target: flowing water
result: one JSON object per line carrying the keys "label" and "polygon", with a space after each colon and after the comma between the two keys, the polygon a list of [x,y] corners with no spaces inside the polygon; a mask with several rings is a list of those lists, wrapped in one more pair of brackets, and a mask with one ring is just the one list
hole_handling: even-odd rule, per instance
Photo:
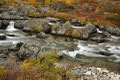
{"label": "flowing water", "polygon": [[[120,62],[119,64],[120,60],[120,37],[114,36],[110,36],[112,37],[108,39],[111,41],[104,43],[98,43],[90,41],[85,41],[81,40],[73,41],[72,42],[77,44],[77,47],[73,48],[72,50],[66,49],[65,49],[62,51],[61,52],[66,55],[70,57],[72,59],[74,59],[78,61],[82,64],[93,66],[96,66],[109,68],[118,72],[120,72]],[[28,34],[23,32],[20,30],[14,28],[14,23],[16,22],[10,21],[10,23],[6,30],[0,30],[0,35],[5,35],[6,37],[6,39],[4,40],[0,40],[0,48],[4,48],[14,46],[19,42],[22,42],[33,39],[33,36],[32,38],[28,36]],[[53,47],[57,48],[55,47],[60,47],[66,44],[67,44],[67,43],[60,41],[53,43],[49,46],[52,48]],[[72,43],[68,41],[66,41],[70,43],[69,44],[66,46],[70,45],[71,47]],[[97,31],[100,33],[101,33],[103,32],[98,29]],[[102,54],[99,52],[106,52],[106,54]],[[53,25],[55,24],[53,23],[49,23]],[[35,36],[34,39],[35,40],[36,40]],[[54,40],[56,40],[55,38]],[[66,47],[65,45],[64,47]],[[53,44],[55,45],[52,45]],[[106,55],[107,54],[109,55]]]}
{"label": "flowing water", "polygon": [[7,38],[4,40],[0,40],[0,48],[9,47],[14,46],[19,42],[25,42],[23,41],[28,40],[29,37],[28,37],[26,33],[25,33],[20,30],[14,28],[15,21],[14,23],[14,21],[10,21],[10,22],[6,30],[0,30],[0,34],[5,36]]}

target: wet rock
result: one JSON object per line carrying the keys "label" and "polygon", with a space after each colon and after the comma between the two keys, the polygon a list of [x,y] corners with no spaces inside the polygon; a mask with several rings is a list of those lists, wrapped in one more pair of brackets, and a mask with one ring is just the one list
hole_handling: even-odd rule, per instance
{"label": "wet rock", "polygon": [[111,27],[99,26],[99,29],[107,32],[111,34],[112,35],[114,35],[119,36],[120,34],[120,29],[115,27]]}
{"label": "wet rock", "polygon": [[101,51],[96,54],[99,54],[106,56],[110,56],[114,54],[113,53],[105,52]]}
{"label": "wet rock", "polygon": [[109,41],[107,38],[98,37],[94,37],[90,39],[92,40],[90,41],[94,41],[98,43],[103,43]]}
{"label": "wet rock", "polygon": [[46,36],[47,35],[43,32],[41,32],[35,36],[38,38],[45,38]]}
{"label": "wet rock", "polygon": [[105,30],[110,33],[110,34],[119,36],[120,34],[120,29],[118,28],[106,27],[105,26]]}
{"label": "wet rock", "polygon": [[16,48],[19,48],[20,49],[23,44],[23,42],[19,42],[18,44],[17,42]]}
{"label": "wet rock", "polygon": [[19,51],[21,47],[23,44],[23,42],[19,42],[18,44],[17,42],[17,45],[13,47],[8,48],[8,51]]}
{"label": "wet rock", "polygon": [[89,31],[89,33],[93,33],[96,32],[96,28],[93,24],[89,23],[85,25],[85,29]]}
{"label": "wet rock", "polygon": [[6,35],[2,34],[0,34],[0,40],[6,40]]}
{"label": "wet rock", "polygon": [[22,28],[26,27],[27,20],[18,20],[15,22],[15,26],[14,27],[18,29],[24,29]]}
{"label": "wet rock", "polygon": [[0,29],[6,29],[9,24],[9,21],[5,20],[2,20],[2,25],[1,23]]}

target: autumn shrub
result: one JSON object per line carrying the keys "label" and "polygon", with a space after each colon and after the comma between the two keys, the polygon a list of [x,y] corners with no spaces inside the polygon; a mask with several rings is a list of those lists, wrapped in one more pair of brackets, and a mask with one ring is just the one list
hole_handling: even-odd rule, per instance
{"label": "autumn shrub", "polygon": [[35,26],[30,28],[36,32],[41,32],[42,31],[42,27],[43,27],[41,23],[39,26]]}
{"label": "autumn shrub", "polygon": [[65,13],[56,13],[54,16],[54,17],[59,18],[63,20],[71,20],[72,19],[72,15]]}
{"label": "autumn shrub", "polygon": [[45,16],[49,16],[53,17],[56,13],[57,12],[53,9],[50,10],[45,13]]}
{"label": "autumn shrub", "polygon": [[71,26],[69,26],[66,31],[65,34],[67,36],[71,36],[73,31],[73,27]]}
{"label": "autumn shrub", "polygon": [[6,74],[7,70],[5,70],[5,67],[1,66],[0,67],[0,80],[5,80],[7,76]]}
{"label": "autumn shrub", "polygon": [[34,18],[39,18],[44,17],[44,15],[38,12],[32,11],[33,12],[29,12],[28,15],[29,17]]}
{"label": "autumn shrub", "polygon": [[36,58],[30,58],[23,61],[25,62],[20,63],[22,62],[16,62],[15,58],[14,57],[10,57],[8,60],[8,62],[6,66],[5,67],[1,66],[0,67],[0,80],[76,80],[75,78],[71,77],[70,78],[70,73],[68,72],[72,69],[65,69],[64,67],[60,67],[57,65],[56,67],[55,63],[59,63],[61,60],[61,58],[59,54],[54,51],[52,51],[50,52],[41,54],[40,57]]}

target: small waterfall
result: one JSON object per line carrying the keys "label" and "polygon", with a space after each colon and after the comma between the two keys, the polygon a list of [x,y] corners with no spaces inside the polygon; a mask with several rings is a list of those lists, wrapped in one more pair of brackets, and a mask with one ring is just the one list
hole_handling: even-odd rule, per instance
{"label": "small waterfall", "polygon": [[16,31],[18,30],[14,28],[15,21],[14,23],[14,21],[10,21],[10,22],[6,30],[12,32],[12,31]]}

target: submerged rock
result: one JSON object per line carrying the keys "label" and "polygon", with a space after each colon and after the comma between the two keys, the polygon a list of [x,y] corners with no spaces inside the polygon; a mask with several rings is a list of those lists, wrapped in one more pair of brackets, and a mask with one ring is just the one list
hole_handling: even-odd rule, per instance
{"label": "submerged rock", "polygon": [[0,40],[6,40],[6,35],[2,34],[0,34]]}
{"label": "submerged rock", "polygon": [[6,29],[9,24],[9,21],[7,20],[2,20],[1,24],[0,29]]}

